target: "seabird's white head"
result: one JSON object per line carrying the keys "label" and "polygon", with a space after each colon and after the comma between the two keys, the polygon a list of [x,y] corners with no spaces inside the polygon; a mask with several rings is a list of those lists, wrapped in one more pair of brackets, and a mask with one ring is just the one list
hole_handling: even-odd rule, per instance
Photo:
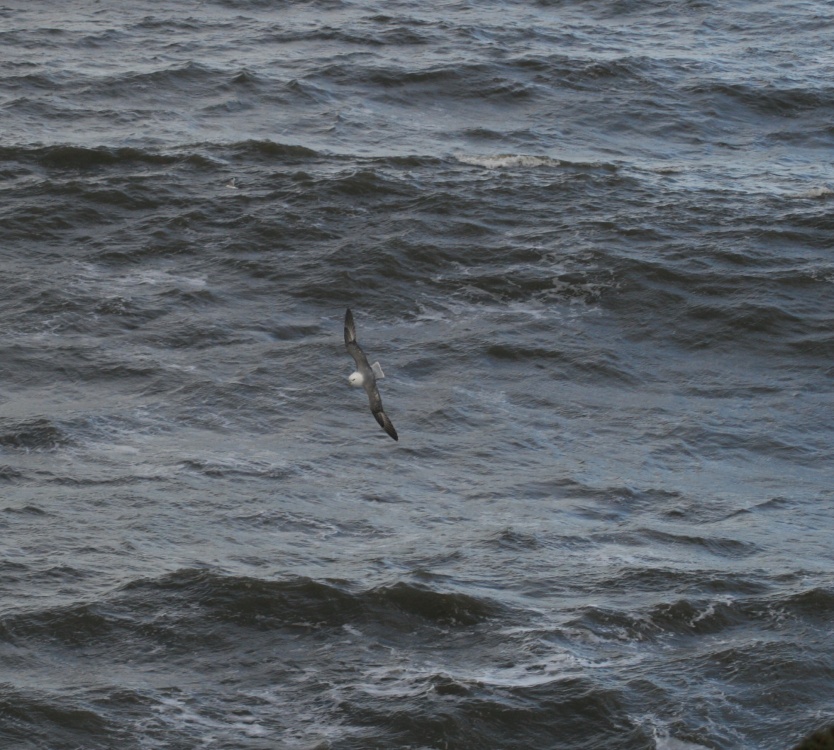
{"label": "seabird's white head", "polygon": [[359,371],[355,371],[350,375],[348,379],[351,386],[357,387],[361,387],[364,383],[364,379],[362,375]]}

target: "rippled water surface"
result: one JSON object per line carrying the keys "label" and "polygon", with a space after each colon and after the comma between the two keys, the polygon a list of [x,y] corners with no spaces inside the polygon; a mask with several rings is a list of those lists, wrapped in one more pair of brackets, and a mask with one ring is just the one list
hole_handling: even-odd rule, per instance
{"label": "rippled water surface", "polygon": [[[831,473],[834,330],[834,60],[830,7],[824,2],[680,2],[290,3],[205,0],[191,3],[0,4],[0,308],[0,745],[17,750],[484,748],[782,749],[834,718],[834,569]],[[350,389],[342,320],[351,307],[361,345],[386,371],[378,386],[399,441],[379,429],[361,389]]]}

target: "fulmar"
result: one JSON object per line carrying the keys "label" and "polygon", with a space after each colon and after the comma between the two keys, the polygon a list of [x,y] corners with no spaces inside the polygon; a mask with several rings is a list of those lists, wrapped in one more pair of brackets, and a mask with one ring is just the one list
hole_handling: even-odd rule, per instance
{"label": "fulmar", "polygon": [[398,434],[390,420],[383,410],[382,401],[376,383],[377,377],[384,378],[384,374],[378,361],[369,366],[367,357],[357,342],[354,322],[351,310],[347,308],[344,326],[345,347],[355,361],[357,370],[348,377],[350,385],[357,387],[363,386],[368,397],[371,411],[378,423],[392,439],[398,442]]}

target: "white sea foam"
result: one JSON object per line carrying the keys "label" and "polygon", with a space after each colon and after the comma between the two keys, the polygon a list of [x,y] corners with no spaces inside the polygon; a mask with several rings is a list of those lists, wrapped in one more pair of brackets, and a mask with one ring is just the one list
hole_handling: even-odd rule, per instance
{"label": "white sea foam", "polygon": [[562,165],[561,161],[550,157],[520,154],[474,155],[460,155],[455,156],[460,162],[474,166],[478,166],[490,169],[515,168],[556,167]]}

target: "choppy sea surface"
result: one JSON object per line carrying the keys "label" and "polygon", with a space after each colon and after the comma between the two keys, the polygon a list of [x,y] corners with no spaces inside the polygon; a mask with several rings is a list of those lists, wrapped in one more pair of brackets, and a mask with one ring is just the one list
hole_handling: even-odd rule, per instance
{"label": "choppy sea surface", "polygon": [[[654,0],[458,2],[260,1],[0,2],[0,746],[13,750],[536,749],[778,750],[834,719],[834,501],[831,469],[834,440],[834,26],[829,2]],[[376,425],[362,389],[350,389],[342,325],[349,306],[368,357],[385,367],[379,390],[400,438],[394,442]]]}

